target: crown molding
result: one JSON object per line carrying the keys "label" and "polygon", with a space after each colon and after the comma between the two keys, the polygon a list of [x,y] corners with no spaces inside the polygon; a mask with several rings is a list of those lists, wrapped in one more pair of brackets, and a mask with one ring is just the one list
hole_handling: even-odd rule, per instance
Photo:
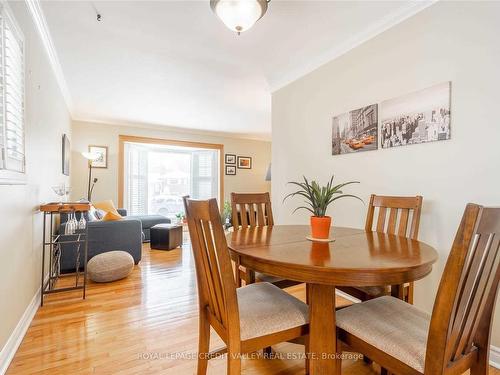
{"label": "crown molding", "polygon": [[272,93],[286,86],[296,80],[310,73],[325,64],[345,54],[356,47],[377,36],[387,30],[409,18],[439,1],[437,0],[413,0],[408,3],[409,5],[390,13],[379,21],[371,25],[360,32],[355,34],[340,45],[323,53],[315,58],[312,58],[306,63],[289,70],[280,76],[268,79],[270,87]]}
{"label": "crown molding", "polygon": [[252,141],[267,142],[271,142],[272,138],[271,133],[236,133],[220,131],[216,131],[185,127],[181,127],[159,124],[139,122],[133,122],[116,119],[102,119],[75,115],[73,118],[73,127],[75,124],[84,125],[101,125],[113,127],[121,127],[135,129],[147,129],[171,133],[196,135],[199,136],[205,136],[247,140]]}
{"label": "crown molding", "polygon": [[51,35],[39,0],[24,0],[30,13],[37,30],[49,59],[49,61],[60,89],[62,95],[64,99],[70,115],[73,115],[73,108],[74,110],[72,99],[67,84]]}

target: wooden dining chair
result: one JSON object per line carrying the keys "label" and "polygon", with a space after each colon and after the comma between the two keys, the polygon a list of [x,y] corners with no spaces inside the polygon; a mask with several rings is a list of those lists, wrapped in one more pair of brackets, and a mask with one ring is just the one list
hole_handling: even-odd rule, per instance
{"label": "wooden dining chair", "polygon": [[[233,193],[231,195],[232,219],[233,228],[243,228],[263,226],[273,226],[274,222],[271,204],[270,196],[268,192],[264,193]],[[238,266],[237,270],[238,274],[239,285],[241,287],[243,280],[247,285],[256,282],[268,282],[282,289],[302,283],[256,272],[248,271],[244,266]]]}
{"label": "wooden dining chair", "polygon": [[353,305],[337,312],[338,339],[351,350],[356,351],[368,356],[390,372],[403,375],[447,375],[462,374],[470,369],[470,375],[486,375],[488,371],[490,340],[494,307],[500,278],[500,208],[487,208],[469,203],[466,208],[443,273],[431,316],[394,297],[386,296]]}
{"label": "wooden dining chair", "polygon": [[[380,196],[372,194],[370,199],[365,226],[365,231],[371,231],[375,230],[376,232],[393,234],[417,240],[418,235],[423,197],[419,196],[412,197],[392,196]],[[339,287],[337,288],[354,297],[363,301],[390,294],[390,286],[356,287],[348,287]],[[414,284],[409,283],[400,288],[402,294],[400,298],[413,305]],[[374,219],[377,210],[377,217],[376,222]]]}
{"label": "wooden dining chair", "polygon": [[[307,345],[308,325],[308,306],[301,301],[271,284],[265,282],[252,284],[237,289],[233,273],[231,261],[217,204],[215,199],[200,201],[183,198],[195,263],[199,301],[199,337],[197,375],[206,374],[208,360],[221,354],[227,352],[227,375],[241,374],[241,354],[252,352],[281,342],[302,339]],[[209,353],[210,327],[212,327],[226,344],[226,348]]]}

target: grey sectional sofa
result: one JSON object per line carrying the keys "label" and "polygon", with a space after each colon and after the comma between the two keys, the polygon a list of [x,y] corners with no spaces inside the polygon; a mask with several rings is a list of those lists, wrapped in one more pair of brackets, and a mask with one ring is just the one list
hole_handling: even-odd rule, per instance
{"label": "grey sectional sofa", "polygon": [[[155,225],[161,223],[170,223],[170,219],[160,215],[147,215],[127,216],[127,212],[123,209],[118,209],[119,213],[124,216],[124,220],[112,221],[90,221],[88,215],[86,215],[88,234],[88,261],[94,256],[108,251],[119,250],[125,251],[131,254],[136,265],[141,260],[142,246],[142,242],[150,240],[150,228]],[[76,253],[75,244],[62,244],[61,260],[60,264],[62,273],[74,272],[76,263]],[[67,219],[66,215],[62,214],[59,233],[64,233]],[[80,262],[82,268],[83,262],[81,257]],[[79,220],[79,213],[75,216]],[[83,248],[80,255],[83,257]]]}

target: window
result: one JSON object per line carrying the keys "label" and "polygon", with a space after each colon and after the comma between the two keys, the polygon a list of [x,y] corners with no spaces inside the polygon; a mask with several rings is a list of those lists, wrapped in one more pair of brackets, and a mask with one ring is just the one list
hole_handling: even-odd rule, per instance
{"label": "window", "polygon": [[1,4],[0,19],[0,182],[9,183],[23,182],[25,177],[25,138],[24,129],[25,125],[24,110],[24,92],[25,88],[24,75],[24,37],[6,4]]}
{"label": "window", "polygon": [[222,145],[211,145],[208,149],[206,144],[197,144],[193,142],[172,142],[160,140],[136,139],[134,137],[120,136],[123,174],[120,203],[128,210],[130,215],[147,214],[159,214],[175,220],[176,215],[184,212],[182,197],[188,195],[197,199],[220,198],[221,192],[220,158],[222,154]]}

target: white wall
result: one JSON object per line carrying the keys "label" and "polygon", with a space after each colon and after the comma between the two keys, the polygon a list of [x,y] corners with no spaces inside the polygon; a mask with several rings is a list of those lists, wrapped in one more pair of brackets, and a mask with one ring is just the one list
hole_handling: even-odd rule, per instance
{"label": "white wall", "polygon": [[99,145],[108,146],[109,159],[107,169],[93,169],[93,176],[99,179],[93,193],[93,201],[111,199],[118,205],[118,145],[119,135],[128,135],[177,140],[224,144],[224,153],[226,153],[252,157],[252,169],[248,170],[242,169],[237,169],[237,176],[224,176],[224,191],[225,199],[229,201],[231,192],[258,192],[270,190],[270,183],[265,181],[265,175],[271,159],[271,142],[232,138],[208,133],[200,134],[169,128],[137,126],[124,126],[79,122],[74,121],[73,126],[72,165],[72,178],[73,198],[77,199],[86,196],[88,181],[88,169],[86,161],[80,153],[87,150],[89,145]]}
{"label": "white wall", "polygon": [[[273,208],[278,223],[307,223],[306,213],[290,214],[297,202],[288,201],[284,206],[281,199],[289,189],[285,182],[299,179],[303,174],[324,182],[334,172],[338,181],[359,180],[361,184],[348,190],[359,195],[367,202],[370,193],[392,195],[422,195],[424,199],[420,238],[437,249],[440,259],[432,274],[416,284],[416,305],[430,311],[432,307],[441,273],[466,203],[475,202],[486,205],[500,205],[500,159],[498,107],[500,102],[500,42],[500,2],[439,2],[408,20],[360,46],[273,94],[272,109]],[[333,115],[425,88],[444,81],[452,81],[452,140],[347,155],[331,156],[331,127]],[[355,200],[340,201],[330,212],[336,225],[363,227],[367,207]],[[500,307],[497,305],[492,344],[500,347]]]}
{"label": "white wall", "polygon": [[[3,348],[30,302],[40,287],[42,240],[42,216],[37,210],[39,203],[56,200],[57,196],[51,191],[51,186],[63,182],[67,179],[61,172],[61,140],[64,133],[71,135],[71,124],[69,115],[50,66],[47,57],[24,2],[11,2],[10,6],[25,36],[26,66],[26,100],[25,105],[26,125],[27,185],[0,186],[0,348]],[[2,363],[0,359],[0,372]]]}

